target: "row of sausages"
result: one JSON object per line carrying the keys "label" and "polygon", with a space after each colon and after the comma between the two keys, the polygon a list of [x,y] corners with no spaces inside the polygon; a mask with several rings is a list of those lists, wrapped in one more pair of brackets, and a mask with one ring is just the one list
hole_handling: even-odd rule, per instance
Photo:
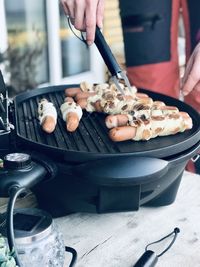
{"label": "row of sausages", "polygon": [[[105,122],[106,126],[110,129],[108,134],[113,141],[138,140],[148,140],[157,136],[169,135],[184,131],[192,128],[192,121],[189,115],[185,112],[181,112],[175,107],[166,106],[162,101],[153,101],[145,94],[134,93],[136,98],[142,100],[144,107],[146,103],[147,110],[140,110],[138,114],[146,114],[151,111],[151,118],[147,118],[139,119],[132,119],[135,117],[127,113],[128,114],[111,114],[106,117]],[[92,105],[94,111],[101,112],[105,112],[98,97],[96,102],[90,103],[89,99],[97,94],[97,93],[91,90],[89,91],[84,91],[80,88],[69,88],[65,90],[65,102],[60,107],[64,121],[66,121],[66,127],[67,131],[74,132],[77,128],[82,115],[82,109],[87,109],[88,103]],[[54,131],[56,123],[55,109],[54,112],[54,116],[50,116],[49,112],[44,119],[44,115],[39,117],[41,122],[42,127],[45,132],[50,133]],[[44,109],[45,103],[41,101],[39,104],[38,112],[40,116],[41,107],[41,102]],[[131,96],[124,96],[128,98]]]}

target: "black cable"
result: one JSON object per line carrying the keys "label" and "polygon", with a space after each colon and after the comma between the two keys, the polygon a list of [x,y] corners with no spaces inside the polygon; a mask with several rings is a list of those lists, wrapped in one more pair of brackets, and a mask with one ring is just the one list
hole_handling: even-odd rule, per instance
{"label": "black cable", "polygon": [[174,234],[174,236],[172,240],[169,245],[168,245],[166,249],[164,249],[161,253],[156,256],[159,257],[160,257],[169,250],[174,243],[177,237],[178,233],[180,233],[180,229],[177,227],[173,230],[174,231],[164,237],[156,241],[151,243],[146,246],[145,251],[147,251],[149,246],[153,244],[159,243],[160,242],[164,240]]}
{"label": "black cable", "polygon": [[9,190],[10,196],[10,197],[7,208],[7,235],[8,243],[10,251],[14,253],[13,257],[15,258],[16,264],[19,266],[17,267],[21,267],[22,265],[19,259],[18,253],[16,249],[14,234],[14,227],[13,220],[14,208],[16,200],[20,194],[21,194],[27,189],[23,188],[20,188],[16,186],[14,186]]}
{"label": "black cable", "polygon": [[66,252],[70,252],[72,255],[72,259],[70,263],[69,267],[73,267],[74,266],[77,259],[77,253],[75,249],[74,248],[65,246],[65,250]]}
{"label": "black cable", "polygon": [[87,43],[86,39],[85,39],[82,31],[80,31],[81,37],[78,36],[75,32],[72,26],[72,24],[69,16],[67,16],[68,25],[72,33],[81,41],[85,44],[88,49],[89,47]]}

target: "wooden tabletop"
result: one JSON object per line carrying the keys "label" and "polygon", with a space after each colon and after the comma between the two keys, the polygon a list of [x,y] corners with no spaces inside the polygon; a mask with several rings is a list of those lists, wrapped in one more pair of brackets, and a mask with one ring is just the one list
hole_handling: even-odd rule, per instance
{"label": "wooden tabletop", "polygon": [[[78,213],[59,218],[55,220],[63,234],[66,245],[74,247],[78,253],[78,258],[76,267],[131,267],[143,253],[146,245],[151,242],[155,241],[172,232],[175,227],[179,227],[181,231],[176,241],[171,249],[164,255],[159,260],[156,266],[161,267],[200,267],[200,176],[192,174],[188,172],[184,172],[183,178],[178,192],[176,200],[172,205],[158,208],[149,208],[141,207],[139,211],[135,212],[126,212],[106,214],[88,214]],[[158,253],[170,243],[170,238],[158,245],[150,247],[153,250]],[[70,260],[70,256],[66,255],[66,267]]]}

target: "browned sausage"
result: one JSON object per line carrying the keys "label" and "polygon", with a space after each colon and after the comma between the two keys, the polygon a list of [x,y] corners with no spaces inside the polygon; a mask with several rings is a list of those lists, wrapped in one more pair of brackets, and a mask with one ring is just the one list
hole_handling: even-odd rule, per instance
{"label": "browned sausage", "polygon": [[130,100],[134,100],[135,98],[133,96],[129,95],[125,95],[124,98],[125,100],[129,101]]}
{"label": "browned sausage", "polygon": [[[77,113],[73,111],[72,111],[66,114],[66,127],[67,131],[72,132],[73,132],[78,128],[79,122],[79,117]],[[75,105],[71,103],[75,102],[73,98],[71,97],[66,97],[64,101],[69,103],[69,105]]]}
{"label": "browned sausage", "polygon": [[112,128],[116,127],[123,126],[127,125],[128,121],[128,116],[125,114],[118,114],[116,115],[108,115],[105,120],[105,121],[107,128],[111,129]]}
{"label": "browned sausage", "polygon": [[136,97],[141,98],[149,98],[149,96],[147,94],[143,93],[136,93],[136,95],[135,93]]}
{"label": "browned sausage", "polygon": [[180,116],[183,118],[184,122],[185,129],[191,129],[193,127],[193,123],[191,118],[187,112],[179,112]]}
{"label": "browned sausage", "polygon": [[74,97],[77,95],[75,94],[82,92],[81,88],[77,87],[73,87],[75,88],[66,88],[65,91],[65,96]]}
{"label": "browned sausage", "polygon": [[71,97],[65,97],[64,102],[68,102],[73,103],[74,101],[75,100]]}
{"label": "browned sausage", "polygon": [[77,101],[81,99],[86,98],[87,100],[88,97],[96,95],[96,93],[94,92],[79,92],[81,93],[77,93],[75,97],[76,102]]}
{"label": "browned sausage", "polygon": [[117,127],[110,130],[109,132],[109,136],[113,142],[114,141],[117,142],[122,141],[129,140],[134,138],[136,134],[137,128],[132,126],[120,126],[122,127]]}
{"label": "browned sausage", "polygon": [[103,111],[100,100],[99,100],[95,102],[94,105],[96,111],[99,112],[103,112]]}
{"label": "browned sausage", "polygon": [[43,121],[41,125],[44,132],[45,131],[47,133],[51,133],[55,130],[56,124],[54,118],[51,116],[46,116]]}
{"label": "browned sausage", "polygon": [[83,99],[79,99],[77,102],[77,103],[82,109],[86,109],[87,105],[87,99],[86,98],[82,98]]}
{"label": "browned sausage", "polygon": [[165,103],[161,101],[154,101],[153,103],[153,107],[159,108],[165,106]]}
{"label": "browned sausage", "polygon": [[174,111],[178,112],[178,108],[174,106],[161,106],[160,109],[164,111],[165,110]]}
{"label": "browned sausage", "polygon": [[[78,100],[77,103],[82,109],[86,109],[87,105],[87,100],[86,98],[82,98]],[[100,104],[100,101],[99,100],[94,103],[93,104],[93,105],[95,109],[95,111],[99,112],[103,112],[103,110]]]}
{"label": "browned sausage", "polygon": [[78,128],[79,124],[79,118],[77,114],[78,113],[73,112],[69,112],[67,115],[66,120],[66,128],[69,132],[73,132]]}

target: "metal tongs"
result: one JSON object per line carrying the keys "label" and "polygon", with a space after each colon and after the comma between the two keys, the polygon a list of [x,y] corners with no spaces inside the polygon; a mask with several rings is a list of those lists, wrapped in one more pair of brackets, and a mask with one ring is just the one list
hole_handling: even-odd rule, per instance
{"label": "metal tongs", "polygon": [[101,34],[101,30],[97,27],[96,28],[95,37],[95,41],[94,41],[100,53],[112,76],[112,79],[120,93],[124,95],[125,93],[123,89],[121,87],[119,83],[119,79],[125,80],[124,81],[124,82],[127,88],[128,88],[131,94],[132,91],[131,86],[129,81],[126,75],[125,71],[122,70],[116,60],[102,33]]}
{"label": "metal tongs", "polygon": [[8,92],[6,88],[6,87],[1,70],[0,71],[0,130],[10,131],[10,126],[8,112]]}

